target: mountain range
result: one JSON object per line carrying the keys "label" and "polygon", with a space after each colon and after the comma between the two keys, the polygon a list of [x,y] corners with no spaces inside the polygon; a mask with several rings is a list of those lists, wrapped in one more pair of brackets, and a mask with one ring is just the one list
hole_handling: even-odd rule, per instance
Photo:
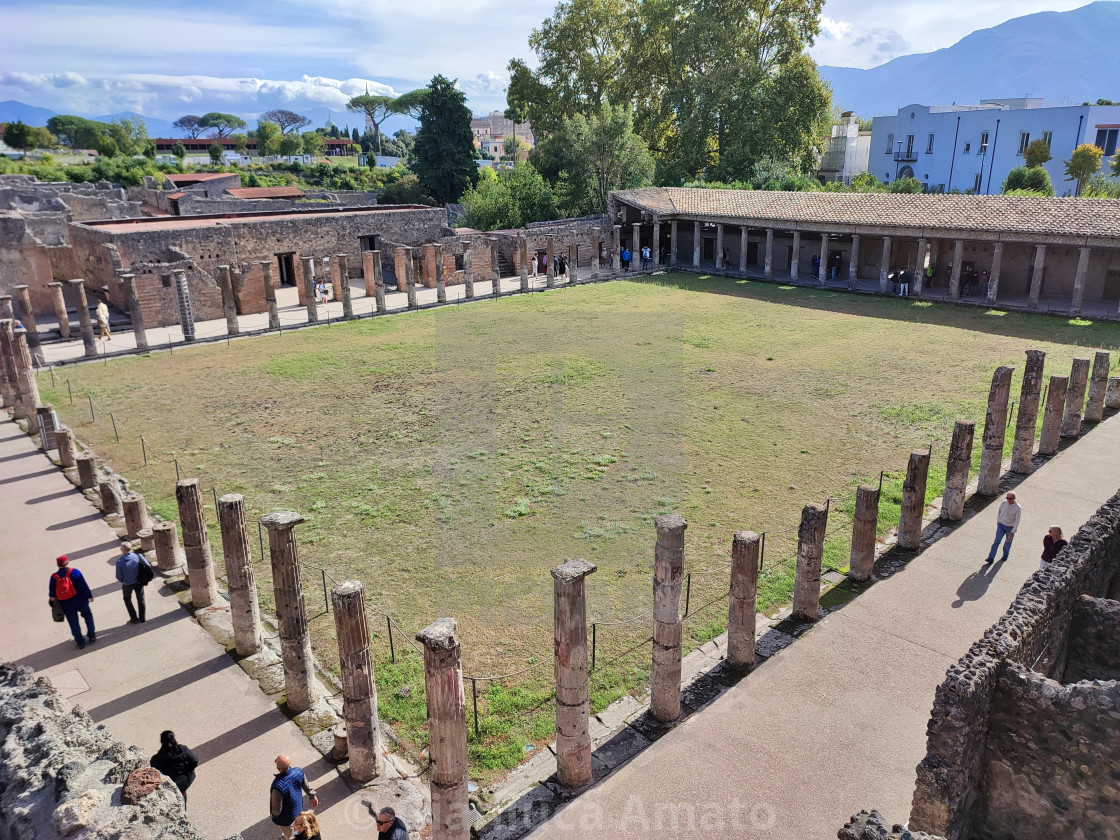
{"label": "mountain range", "polygon": [[1011,19],[997,26],[973,32],[950,47],[930,53],[906,55],[869,69],[820,66],[820,76],[832,86],[834,104],[867,118],[892,114],[909,104],[939,105],[976,104],[983,98],[1042,97],[1048,106],[1073,105],[1104,98],[1120,102],[1120,1],[1102,0],[1068,12],[1042,12]]}

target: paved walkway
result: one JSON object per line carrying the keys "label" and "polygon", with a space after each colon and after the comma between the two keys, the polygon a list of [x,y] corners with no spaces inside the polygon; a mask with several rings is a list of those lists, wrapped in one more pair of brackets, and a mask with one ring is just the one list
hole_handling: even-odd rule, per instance
{"label": "paved walkway", "polygon": [[1024,510],[1018,538],[1007,563],[983,564],[994,534],[997,505],[990,505],[947,537],[934,544],[902,570],[845,605],[691,719],[684,722],[593,789],[569,804],[529,836],[536,838],[762,837],[773,840],[833,837],[850,816],[865,808],[878,808],[890,823],[908,819],[917,765],[926,752],[926,729],[935,690],[946,671],[1005,611],[1027,577],[1038,568],[1041,540],[1050,524],[1058,524],[1071,536],[1117,489],[1120,473],[1120,418],[1108,419],[1015,488]]}
{"label": "paved walkway", "polygon": [[[49,678],[72,703],[81,705],[97,722],[108,726],[116,738],[154,755],[162,729],[174,729],[180,741],[194,749],[201,763],[189,796],[188,817],[208,840],[219,840],[239,832],[248,840],[274,840],[279,834],[266,815],[275,755],[285,752],[305,770],[320,794],[324,837],[375,836],[374,820],[333,769],[213,638],[180,605],[176,597],[157,580],[147,588],[147,623],[131,626],[113,573],[119,540],[90,503],[9,419],[0,423],[0,613],[5,619],[0,641],[0,659],[26,665]],[[53,623],[47,601],[48,578],[55,568],[55,556],[66,553],[87,578],[95,597],[93,608],[98,640],[79,652],[65,623]]]}

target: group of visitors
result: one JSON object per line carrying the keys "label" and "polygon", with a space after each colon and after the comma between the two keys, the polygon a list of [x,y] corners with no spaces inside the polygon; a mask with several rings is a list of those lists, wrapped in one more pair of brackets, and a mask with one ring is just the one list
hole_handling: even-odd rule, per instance
{"label": "group of visitors", "polygon": [[[1001,562],[1008,561],[1012,543],[1017,532],[1021,518],[1022,508],[1017,502],[1017,498],[1015,492],[1008,492],[998,508],[996,534],[985,563],[990,565],[994,562],[1000,543],[1003,542]],[[1059,526],[1051,525],[1042,541],[1043,549],[1040,561],[1040,571],[1048,568],[1060,551],[1068,545]]]}

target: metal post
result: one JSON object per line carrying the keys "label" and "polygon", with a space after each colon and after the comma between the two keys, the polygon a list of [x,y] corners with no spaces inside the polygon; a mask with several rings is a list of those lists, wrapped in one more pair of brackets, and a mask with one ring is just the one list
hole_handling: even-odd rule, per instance
{"label": "metal post", "polygon": [[144,462],[144,467],[148,466],[148,459],[146,449],[146,442],[143,436],[140,436],[142,447],[143,456]]}
{"label": "metal post", "polygon": [[116,442],[120,443],[120,439],[114,414],[110,411],[110,416],[112,423]]}
{"label": "metal post", "polygon": [[386,620],[387,624],[391,655],[391,661],[395,664],[395,649],[393,637],[392,621],[390,616],[386,615]]}
{"label": "metal post", "polygon": [[330,613],[330,601],[327,586],[325,569],[321,568],[321,573],[325,605],[325,609],[328,614]]}
{"label": "metal post", "polygon": [[762,572],[764,565],[766,538],[766,532],[761,533],[761,540],[759,560],[759,571]]}
{"label": "metal post", "polygon": [[67,384],[70,403],[72,406],[74,402],[71,385],[69,380],[67,380]]}
{"label": "metal post", "polygon": [[879,491],[881,494],[883,482],[884,476],[884,471],[880,471],[879,487]]}
{"label": "metal post", "polygon": [[596,651],[597,643],[597,624],[593,623],[592,626],[592,642],[589,673],[595,670]]}
{"label": "metal post", "polygon": [[51,377],[52,383],[52,389],[56,388],[55,381],[55,377],[53,369],[53,364],[49,369]]}
{"label": "metal post", "polygon": [[691,581],[691,573],[686,574],[686,584],[685,605],[684,612],[681,619],[688,617],[689,612]]}
{"label": "metal post", "polygon": [[175,468],[176,472],[176,481],[178,482],[180,479],[180,472],[179,465],[177,459],[174,459]]}
{"label": "metal post", "polygon": [[216,489],[217,488],[212,486],[212,494],[214,505],[215,512],[217,512],[218,508]]}
{"label": "metal post", "polygon": [[479,737],[479,725],[477,703],[477,679],[472,677],[471,679],[472,685],[473,710],[474,712],[474,726],[476,738]]}
{"label": "metal post", "polygon": [[260,550],[260,554],[262,561],[265,556],[263,541],[263,527],[259,519],[258,522],[258,533]]}
{"label": "metal post", "polygon": [[93,405],[92,395],[87,394],[88,401],[91,412],[91,422],[94,422],[96,418],[95,414],[94,403]]}

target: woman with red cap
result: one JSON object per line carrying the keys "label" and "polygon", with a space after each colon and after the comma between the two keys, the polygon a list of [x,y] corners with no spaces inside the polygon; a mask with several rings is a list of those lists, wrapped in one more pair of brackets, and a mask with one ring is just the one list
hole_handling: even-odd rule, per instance
{"label": "woman with red cap", "polygon": [[[49,586],[49,600],[52,606],[57,602],[61,606],[79,650],[85,647],[87,638],[91,643],[96,641],[96,637],[93,618],[89,605],[95,600],[81,572],[68,566],[68,556],[62,555],[57,558],[58,571],[51,575]],[[79,622],[79,614],[85,619],[87,636],[83,639]]]}

